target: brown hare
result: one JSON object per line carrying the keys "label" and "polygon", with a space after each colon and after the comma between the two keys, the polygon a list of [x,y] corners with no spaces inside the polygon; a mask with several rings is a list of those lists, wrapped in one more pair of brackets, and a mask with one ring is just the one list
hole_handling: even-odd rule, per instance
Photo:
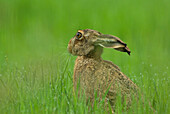
{"label": "brown hare", "polygon": [[103,34],[97,31],[89,29],[84,29],[86,30],[78,30],[77,34],[69,41],[68,48],[70,54],[78,56],[75,62],[73,81],[74,85],[74,89],[75,91],[78,87],[77,86],[79,82],[79,89],[83,90],[85,93],[88,102],[89,99],[93,104],[95,98],[94,93],[97,92],[97,94],[100,100],[102,100],[102,99],[106,92],[107,92],[107,94],[104,100],[105,102],[105,107],[109,102],[112,107],[113,111],[114,110],[116,102],[117,95],[121,92],[121,101],[126,103],[126,108],[130,107],[132,99],[132,96],[136,96],[137,95],[138,87],[125,75],[121,72],[118,66],[109,61],[103,60],[101,57],[102,51],[103,53],[103,48],[113,48],[117,50],[123,52],[127,52],[130,56],[130,51],[126,44],[118,38],[114,36],[110,35]]}

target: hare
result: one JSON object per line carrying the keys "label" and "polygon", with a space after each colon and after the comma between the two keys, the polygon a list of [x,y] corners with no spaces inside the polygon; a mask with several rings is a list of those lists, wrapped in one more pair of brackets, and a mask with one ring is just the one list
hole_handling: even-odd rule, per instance
{"label": "hare", "polygon": [[102,51],[103,53],[103,48],[113,48],[117,50],[123,52],[127,52],[130,56],[130,51],[126,44],[117,37],[115,36],[103,34],[97,31],[89,29],[84,29],[86,30],[78,30],[77,34],[69,41],[68,48],[69,53],[73,55],[78,56],[75,62],[73,81],[74,86],[74,90],[75,92],[78,88],[78,91],[83,90],[85,93],[87,101],[89,101],[93,103],[95,98],[95,94],[93,93],[97,92],[97,95],[101,101],[106,92],[107,94],[104,100],[107,107],[108,103],[112,106],[113,111],[115,109],[116,99],[118,94],[120,93],[121,95],[121,99],[122,103],[125,102],[126,104],[127,109],[131,106],[132,96],[137,96],[138,87],[137,87],[135,83],[131,81],[128,77],[121,72],[118,66],[109,61],[103,60],[101,57]]}

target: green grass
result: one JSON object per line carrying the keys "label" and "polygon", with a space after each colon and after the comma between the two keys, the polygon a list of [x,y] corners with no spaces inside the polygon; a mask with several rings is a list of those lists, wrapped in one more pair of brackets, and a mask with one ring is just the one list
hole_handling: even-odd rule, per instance
{"label": "green grass", "polygon": [[[74,36],[78,29],[84,29],[88,28],[97,30],[105,34],[112,34],[120,37],[123,41],[127,43],[132,52],[130,57],[124,53],[109,49],[104,49],[104,52],[102,56],[105,60],[109,60],[117,64],[126,75],[140,87],[146,101],[146,106],[134,102],[131,109],[126,113],[151,113],[151,111],[148,107],[147,100],[149,100],[158,113],[162,114],[162,113],[166,114],[170,113],[170,88],[170,64],[169,60],[170,54],[170,38],[169,40],[170,31],[170,1],[166,0],[99,0],[74,0],[70,1],[64,0],[61,1],[55,0],[0,0],[0,112],[3,113],[82,113],[104,113],[105,111],[102,107],[102,103],[95,102],[95,106],[93,110],[88,106],[86,104],[84,98],[78,99],[76,95],[73,95],[73,86],[72,79],[74,63],[76,57],[71,56],[67,51],[67,45],[70,39]],[[116,112],[121,113],[122,107],[118,99]]]}

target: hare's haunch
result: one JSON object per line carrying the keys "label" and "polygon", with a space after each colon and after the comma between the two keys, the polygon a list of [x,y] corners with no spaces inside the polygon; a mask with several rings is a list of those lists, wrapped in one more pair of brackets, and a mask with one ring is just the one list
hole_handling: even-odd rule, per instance
{"label": "hare's haunch", "polygon": [[76,90],[78,86],[76,85],[79,85],[79,90],[84,91],[86,96],[87,100],[89,100],[93,103],[95,96],[94,98],[94,94],[96,91],[98,96],[102,101],[102,98],[107,90],[108,90],[107,95],[105,99],[105,103],[106,105],[110,103],[113,109],[114,109],[116,100],[118,94],[121,93],[121,98],[122,104],[125,100],[126,104],[126,108],[130,106],[132,100],[132,96],[136,96],[137,95],[138,87],[125,75],[120,71],[119,67],[112,63],[113,62],[103,60],[101,57],[102,51],[103,53],[103,48],[113,48],[117,50],[123,52],[127,52],[130,56],[130,51],[126,44],[117,37],[110,35],[106,35],[96,31],[94,30],[87,29],[83,30],[79,30],[75,36],[69,41],[68,47],[68,51],[73,55],[74,55],[78,56],[75,62],[74,73],[73,81],[74,85],[74,90]]}

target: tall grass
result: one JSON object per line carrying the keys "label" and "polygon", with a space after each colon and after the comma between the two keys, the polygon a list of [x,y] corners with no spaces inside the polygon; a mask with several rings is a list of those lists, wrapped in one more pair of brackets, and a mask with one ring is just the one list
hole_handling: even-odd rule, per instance
{"label": "tall grass", "polygon": [[[120,37],[123,41],[127,43],[132,52],[130,57],[124,53],[121,53],[114,50],[104,49],[103,58],[112,61],[119,66],[124,73],[141,88],[141,90],[145,98],[149,100],[158,113],[170,113],[170,104],[169,75],[170,61],[169,63],[170,29],[170,1],[166,0],[127,0],[80,0],[74,0],[70,1],[64,0],[60,1],[56,0],[7,0],[0,0],[0,109],[1,113],[105,113],[105,111],[102,107],[102,105],[95,105],[94,109],[89,109],[89,106],[85,102],[84,98],[80,99],[73,95],[73,85],[72,81],[73,69],[75,57],[68,54],[67,49],[68,40],[75,35],[77,29],[85,29],[87,28],[94,29],[106,34],[112,34]],[[127,113],[135,112],[136,113],[151,113],[151,110],[141,104],[137,104],[134,101],[132,108]],[[121,109],[122,107],[119,101],[118,102],[116,112],[121,114]],[[99,104],[96,100],[96,104]]]}

